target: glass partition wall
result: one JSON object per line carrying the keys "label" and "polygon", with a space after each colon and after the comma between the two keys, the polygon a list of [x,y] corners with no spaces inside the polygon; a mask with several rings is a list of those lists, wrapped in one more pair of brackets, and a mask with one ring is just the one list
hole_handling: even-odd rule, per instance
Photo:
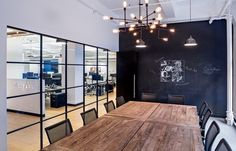
{"label": "glass partition wall", "polygon": [[115,103],[116,93],[116,53],[103,48],[67,40],[42,34],[9,27],[7,31],[7,104],[8,126],[8,150],[12,151],[17,150],[38,150],[50,144],[49,143],[44,128],[68,118],[71,121],[73,129],[75,130],[83,126],[83,122],[80,113],[88,110],[92,108],[96,109],[99,117],[106,113],[105,109],[103,104],[112,99]]}

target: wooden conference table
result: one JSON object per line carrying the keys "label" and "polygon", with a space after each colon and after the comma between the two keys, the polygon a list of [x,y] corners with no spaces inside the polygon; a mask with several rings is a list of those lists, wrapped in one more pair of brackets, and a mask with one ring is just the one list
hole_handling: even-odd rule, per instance
{"label": "wooden conference table", "polygon": [[179,105],[163,104],[159,103],[137,102],[130,101],[124,105],[99,118],[95,121],[75,131],[69,136],[59,141],[44,148],[43,151],[93,151],[122,151],[120,150],[129,151],[138,150],[149,151],[202,151],[204,150],[201,137],[196,107],[192,106]]}

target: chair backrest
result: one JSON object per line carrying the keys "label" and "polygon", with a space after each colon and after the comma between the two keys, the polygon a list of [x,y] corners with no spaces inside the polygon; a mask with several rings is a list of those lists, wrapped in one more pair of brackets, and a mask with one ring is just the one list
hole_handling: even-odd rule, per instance
{"label": "chair backrest", "polygon": [[51,144],[71,134],[73,131],[70,120],[69,119],[65,119],[67,120],[64,120],[60,122],[45,128],[46,133],[48,137],[50,144]]}
{"label": "chair backrest", "polygon": [[216,151],[232,151],[231,147],[230,146],[224,138],[222,139],[221,139],[215,150]]}
{"label": "chair backrest", "polygon": [[95,120],[98,118],[97,112],[95,108],[93,108],[91,109],[86,111],[82,113],[81,114],[82,120],[83,118],[84,125],[86,125]]}
{"label": "chair backrest", "polygon": [[204,101],[201,105],[200,109],[198,110],[198,114],[200,118],[202,117],[205,110],[207,106],[207,103]]}
{"label": "chair backrest", "polygon": [[202,129],[205,129],[205,126],[208,120],[212,114],[212,111],[208,108],[206,112],[203,116],[203,118],[200,126],[201,126]]}
{"label": "chair backrest", "polygon": [[123,96],[120,96],[116,98],[116,107],[118,107],[124,104],[125,104],[125,100]]}
{"label": "chair backrest", "polygon": [[141,99],[145,101],[152,101],[156,100],[156,94],[154,93],[141,93]]}
{"label": "chair backrest", "polygon": [[220,130],[218,124],[214,121],[213,121],[210,126],[207,132],[205,139],[205,151],[211,151],[211,148],[214,141],[216,137],[220,132]]}
{"label": "chair backrest", "polygon": [[113,101],[111,101],[113,100],[109,101],[105,103],[104,102],[104,106],[105,108],[107,113],[115,109],[115,106]]}
{"label": "chair backrest", "polygon": [[182,95],[168,95],[168,103],[175,104],[184,104],[184,96]]}

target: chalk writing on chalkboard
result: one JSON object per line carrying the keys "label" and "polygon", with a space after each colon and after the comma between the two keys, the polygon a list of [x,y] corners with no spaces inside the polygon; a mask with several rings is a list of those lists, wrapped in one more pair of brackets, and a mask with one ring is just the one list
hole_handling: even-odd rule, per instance
{"label": "chalk writing on chalkboard", "polygon": [[211,75],[220,71],[221,71],[221,69],[217,67],[214,67],[213,65],[207,64],[209,65],[205,65],[202,69],[202,73],[207,75]]}
{"label": "chalk writing on chalkboard", "polygon": [[150,70],[148,71],[154,75],[158,74],[155,72],[157,71],[152,70]]}
{"label": "chalk writing on chalkboard", "polygon": [[174,85],[176,86],[183,86],[191,84],[189,82],[185,82],[183,83],[178,83]]}
{"label": "chalk writing on chalkboard", "polygon": [[197,69],[193,67],[185,66],[185,70],[192,72],[198,73],[197,72],[199,71]]}
{"label": "chalk writing on chalkboard", "polygon": [[160,81],[163,82],[175,82],[179,83],[180,82],[184,82],[185,78],[184,69],[183,71],[184,67],[184,61],[182,60],[162,60],[160,63]]}
{"label": "chalk writing on chalkboard", "polygon": [[162,57],[160,58],[156,60],[155,59],[155,63],[159,63],[161,61],[165,59],[165,57]]}

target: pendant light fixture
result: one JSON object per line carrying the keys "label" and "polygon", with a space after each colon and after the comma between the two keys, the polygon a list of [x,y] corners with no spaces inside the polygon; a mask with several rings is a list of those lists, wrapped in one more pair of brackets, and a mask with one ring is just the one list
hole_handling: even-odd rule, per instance
{"label": "pendant light fixture", "polygon": [[[195,39],[190,35],[190,36],[186,41],[184,45],[184,46],[189,47],[197,46],[198,45]],[[191,0],[190,1],[190,23],[191,21]]]}
{"label": "pendant light fixture", "polygon": [[140,34],[140,39],[137,39],[136,42],[136,46],[134,47],[139,48],[146,48],[147,46],[143,40],[142,37],[142,26],[141,28],[140,31],[141,29]]}

